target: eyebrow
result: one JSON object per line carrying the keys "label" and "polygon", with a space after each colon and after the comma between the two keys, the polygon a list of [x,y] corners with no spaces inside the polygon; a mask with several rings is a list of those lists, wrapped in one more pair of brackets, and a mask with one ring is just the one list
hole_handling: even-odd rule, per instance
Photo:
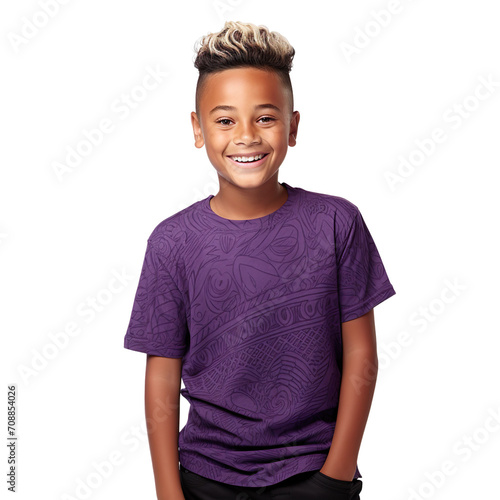
{"label": "eyebrow", "polygon": [[[228,111],[235,111],[236,107],[228,105],[219,105],[215,107],[208,113],[211,114],[219,110]],[[264,104],[260,104],[255,106],[254,108],[255,110],[268,108],[266,109],[273,109],[279,112],[281,112],[280,108],[271,103],[268,103]]]}

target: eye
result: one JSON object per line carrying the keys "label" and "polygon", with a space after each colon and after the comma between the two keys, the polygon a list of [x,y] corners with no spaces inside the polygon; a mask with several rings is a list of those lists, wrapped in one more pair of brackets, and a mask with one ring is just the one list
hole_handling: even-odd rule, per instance
{"label": "eye", "polygon": [[270,116],[266,116],[262,117],[258,120],[269,120],[264,122],[265,123],[270,123],[271,121],[275,121],[275,118],[269,117]]}
{"label": "eye", "polygon": [[[221,120],[217,120],[216,123],[219,123],[223,125],[229,125],[231,121],[232,120],[226,119],[219,119]],[[224,122],[230,122],[228,123],[222,123]]]}

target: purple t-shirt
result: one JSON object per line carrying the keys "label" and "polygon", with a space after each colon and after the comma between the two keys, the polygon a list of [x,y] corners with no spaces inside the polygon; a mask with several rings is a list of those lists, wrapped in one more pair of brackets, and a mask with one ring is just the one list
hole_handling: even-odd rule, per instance
{"label": "purple t-shirt", "polygon": [[[389,280],[374,242],[359,210],[354,204],[341,197],[309,191],[283,183],[289,197],[278,210],[265,216],[247,220],[229,220],[218,215],[209,207],[212,194],[158,223],[148,239],[143,266],[124,343],[125,348],[163,357],[182,358],[183,396],[191,403],[187,422],[179,434],[179,460],[184,467],[209,479],[240,486],[257,487],[272,485],[298,473],[321,469],[326,459],[334,434],[342,371],[342,322],[357,318],[396,293]],[[362,477],[357,466],[354,478]]]}

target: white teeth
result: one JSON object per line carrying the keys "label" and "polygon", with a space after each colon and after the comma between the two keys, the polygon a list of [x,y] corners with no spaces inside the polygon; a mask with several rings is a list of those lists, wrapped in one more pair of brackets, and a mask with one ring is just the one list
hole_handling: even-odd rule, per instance
{"label": "white teeth", "polygon": [[249,162],[259,160],[265,156],[264,154],[259,154],[261,155],[246,157],[232,157],[233,160],[240,162]]}

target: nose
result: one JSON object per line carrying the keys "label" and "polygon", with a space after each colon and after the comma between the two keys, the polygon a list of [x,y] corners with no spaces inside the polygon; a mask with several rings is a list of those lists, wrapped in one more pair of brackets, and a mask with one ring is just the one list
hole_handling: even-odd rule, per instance
{"label": "nose", "polygon": [[260,134],[257,127],[251,122],[241,120],[234,129],[234,133],[233,142],[236,144],[257,144],[261,142]]}

